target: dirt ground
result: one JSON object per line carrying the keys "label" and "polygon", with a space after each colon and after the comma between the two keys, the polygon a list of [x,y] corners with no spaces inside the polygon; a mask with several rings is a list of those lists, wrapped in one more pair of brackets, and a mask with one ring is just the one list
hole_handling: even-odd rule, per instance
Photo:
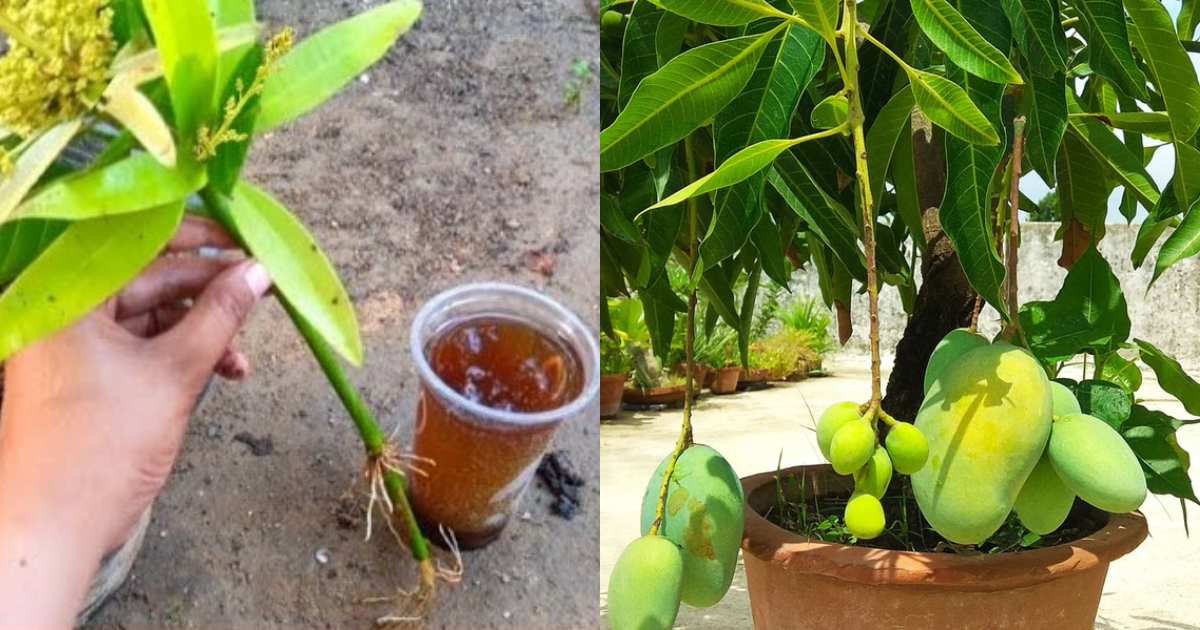
{"label": "dirt ground", "polygon": [[[408,353],[408,325],[420,304],[441,290],[470,280],[501,280],[542,289],[597,326],[598,81],[583,86],[581,111],[563,104],[574,60],[583,59],[597,72],[597,24],[585,0],[514,0],[486,3],[463,0],[429,0],[422,21],[381,63],[323,110],[258,142],[247,176],[273,191],[307,222],[341,271],[358,308],[368,351],[367,365],[352,375],[383,422],[409,437],[416,390]],[[177,470],[156,508],[146,544],[130,579],[92,621],[95,627],[366,628],[388,607],[359,603],[365,597],[389,594],[416,581],[414,565],[389,536],[377,535],[367,544],[354,509],[363,499],[344,500],[364,460],[351,423],[280,308],[273,303],[261,308],[239,342],[255,362],[255,374],[242,386],[219,385],[194,419]],[[519,517],[497,544],[466,556],[466,578],[460,586],[444,590],[429,618],[413,628],[593,628],[598,617],[599,441],[595,420],[581,419],[560,431],[555,444],[586,479],[582,510],[569,522],[550,513],[550,493],[536,481],[524,498]],[[370,6],[362,1],[266,0],[259,15],[272,29],[290,24],[303,34]]]}

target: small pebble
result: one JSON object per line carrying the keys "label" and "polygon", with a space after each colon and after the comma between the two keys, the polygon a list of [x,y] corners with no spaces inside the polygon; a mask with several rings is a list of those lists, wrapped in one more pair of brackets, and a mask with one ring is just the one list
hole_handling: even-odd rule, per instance
{"label": "small pebble", "polygon": [[326,548],[321,548],[316,551],[315,556],[316,561],[321,565],[325,565],[329,563],[330,557],[330,553]]}

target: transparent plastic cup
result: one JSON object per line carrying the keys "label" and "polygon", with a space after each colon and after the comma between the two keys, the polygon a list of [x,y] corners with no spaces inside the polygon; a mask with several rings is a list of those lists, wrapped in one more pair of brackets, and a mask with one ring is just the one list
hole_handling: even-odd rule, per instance
{"label": "transparent plastic cup", "polygon": [[[409,474],[411,499],[419,520],[430,531],[441,525],[453,530],[461,548],[480,548],[495,540],[505,528],[558,428],[564,423],[593,412],[599,389],[599,350],[593,333],[568,309],[541,294],[524,288],[494,282],[461,286],[437,295],[419,311],[411,329],[411,351],[421,384],[413,446],[418,464],[429,475]],[[554,408],[533,413],[491,408],[460,393],[437,374],[430,357],[436,343],[464,323],[483,318],[499,318],[530,327],[574,355],[580,372],[578,394]]]}

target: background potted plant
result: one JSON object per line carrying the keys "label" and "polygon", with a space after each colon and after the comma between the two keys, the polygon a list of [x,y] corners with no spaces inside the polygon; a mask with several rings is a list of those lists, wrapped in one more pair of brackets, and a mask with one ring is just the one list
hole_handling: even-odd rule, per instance
{"label": "background potted plant", "polygon": [[[0,60],[0,282],[0,361],[24,347],[75,322],[118,291],[156,257],[187,213],[214,218],[270,271],[276,293],[351,416],[366,449],[369,484],[388,500],[377,502],[421,569],[420,598],[432,597],[438,578],[456,579],[436,565],[427,540],[410,511],[396,451],[345,374],[341,360],[360,366],[364,354],[354,309],[336,272],[304,226],[265,190],[240,177],[252,141],[319,106],[381,57],[422,13],[419,0],[387,2],[294,43],[290,29],[267,35],[256,20],[253,0],[204,1],[100,0],[82,3],[32,3],[0,10],[0,29],[8,36],[8,50]],[[99,153],[79,167],[63,157],[91,153],[89,146]]]}
{"label": "background potted plant", "polygon": [[621,410],[621,404],[626,382],[630,371],[630,362],[627,350],[618,333],[618,338],[614,339],[607,335],[602,335],[600,340],[601,362],[600,418],[610,418],[616,416]]}
{"label": "background potted plant", "polygon": [[[1166,233],[1153,276],[1200,251],[1196,135],[1200,122],[1200,85],[1189,59],[1197,14],[1186,10],[1175,24],[1161,4],[1150,0],[974,3],[921,0],[868,3],[835,0],[638,2],[611,8],[627,14],[620,37],[606,31],[601,47],[609,74],[601,139],[603,291],[636,294],[664,319],[682,312],[694,328],[696,292],[738,333],[744,363],[759,273],[786,287],[792,267],[812,265],[843,344],[852,334],[850,297],[857,284],[868,295],[871,391],[843,408],[869,458],[853,466],[835,455],[838,472],[855,474],[853,480],[821,470],[788,470],[745,478],[745,490],[719,452],[695,442],[693,418],[686,407],[678,441],[648,483],[640,538],[618,560],[609,583],[609,614],[616,627],[671,627],[680,602],[703,607],[719,602],[732,580],[744,524],[747,573],[756,626],[825,628],[908,624],[917,610],[929,626],[963,628],[1054,623],[1056,627],[1092,627],[1108,562],[1135,548],[1145,536],[1145,521],[1132,511],[1138,488],[1197,502],[1174,432],[1184,423],[1134,402],[1143,363],[1189,411],[1200,410],[1200,385],[1150,342],[1132,339],[1125,296],[1097,245],[1103,239],[1107,196],[1120,188],[1125,217],[1143,207],[1149,214],[1129,255],[1137,267]],[[999,501],[967,498],[965,507],[995,506],[1002,520],[1025,489],[1054,495],[1063,520],[1041,535],[1030,510],[964,537],[936,503],[923,498],[924,472],[947,466],[944,433],[972,412],[918,413],[929,396],[966,399],[959,387],[969,376],[1026,387],[1033,410],[1014,414],[1032,425],[995,443],[1021,455],[1022,465],[974,488],[998,493]],[[1057,187],[1066,280],[1053,300],[1020,304],[1016,276],[1020,210],[1042,213],[1018,192],[1019,179],[1032,169]],[[1132,488],[1126,501],[1109,504],[1084,487],[1052,444],[1083,423],[1121,457],[1097,483]],[[908,317],[885,398],[881,376],[878,301],[881,280],[897,289]],[[948,340],[955,379],[941,374],[930,355],[952,330],[970,336],[985,304],[1003,321],[1002,339],[971,349]],[[658,264],[670,257],[685,262],[691,280],[686,310],[664,291]],[[1154,149],[1173,152],[1177,167],[1170,185],[1160,190],[1143,167]],[[905,433],[916,444],[926,435],[934,457],[906,463],[882,441]],[[1067,361],[1082,354],[1097,366],[1085,380],[1049,385]],[[695,510],[665,511],[671,494],[682,489],[695,501]],[[887,485],[880,453],[898,460],[894,470],[917,474]],[[785,505],[796,506],[799,520],[769,523]],[[1021,366],[1019,378],[1001,368],[999,356]],[[858,595],[837,606],[836,589]],[[697,535],[711,554],[697,556]],[[1085,414],[1062,413],[1068,401]],[[742,299],[733,293],[744,273]]]}

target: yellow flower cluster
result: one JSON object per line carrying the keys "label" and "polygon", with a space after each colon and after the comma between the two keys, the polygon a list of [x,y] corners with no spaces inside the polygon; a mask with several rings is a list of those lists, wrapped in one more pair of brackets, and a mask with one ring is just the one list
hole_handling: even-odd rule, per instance
{"label": "yellow flower cluster", "polygon": [[200,161],[206,161],[214,157],[221,144],[241,142],[247,139],[247,135],[236,130],[233,126],[236,120],[253,97],[260,95],[264,88],[266,80],[278,60],[292,48],[294,41],[294,34],[291,28],[285,28],[266,43],[264,54],[264,62],[257,68],[255,77],[248,89],[239,77],[235,83],[236,95],[229,98],[224,106],[222,123],[214,133],[208,126],[202,126],[198,132],[198,140],[194,150],[196,158]]}
{"label": "yellow flower cluster", "polygon": [[7,35],[9,50],[0,60],[0,124],[24,137],[84,113],[94,105],[104,87],[115,48],[111,30],[112,12],[108,0],[0,0],[0,27]]}

